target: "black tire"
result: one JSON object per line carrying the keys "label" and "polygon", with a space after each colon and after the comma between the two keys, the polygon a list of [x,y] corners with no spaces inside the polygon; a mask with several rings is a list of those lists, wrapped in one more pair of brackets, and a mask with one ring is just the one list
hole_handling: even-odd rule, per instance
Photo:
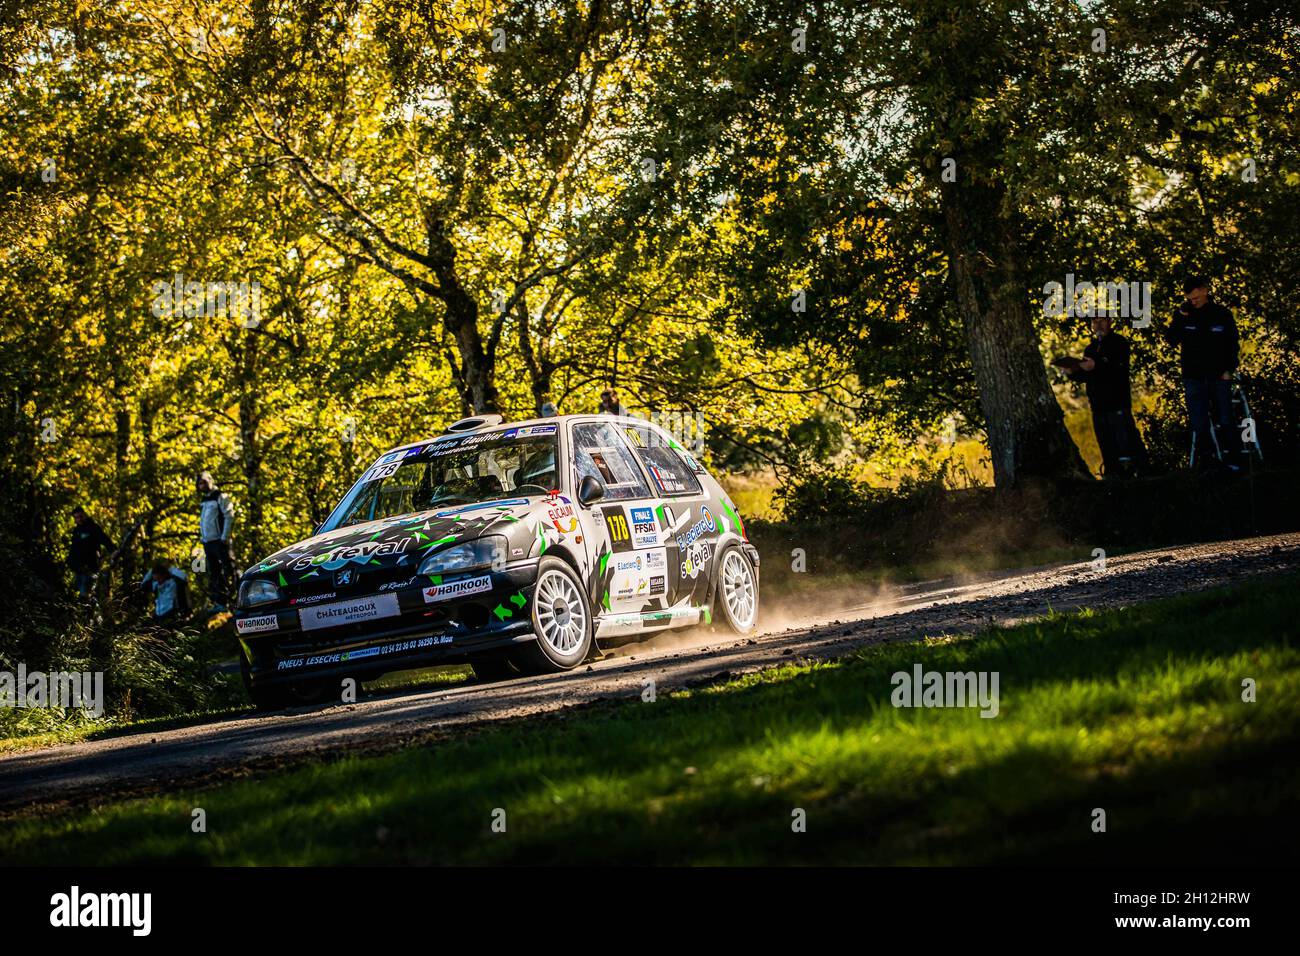
{"label": "black tire", "polygon": [[555,673],[572,669],[586,659],[592,649],[594,628],[593,613],[581,582],[569,565],[559,558],[543,556],[538,567],[538,576],[531,603],[531,616],[536,639],[520,647],[511,657],[523,673]]}
{"label": "black tire", "polygon": [[[732,544],[717,555],[716,578],[714,589],[713,614],[715,625],[723,623],[736,634],[746,636],[756,630],[759,602],[759,578],[751,559],[743,548]],[[728,599],[728,591],[734,591],[741,600],[733,601]]]}
{"label": "black tire", "polygon": [[489,652],[471,658],[470,663],[476,679],[482,683],[492,683],[520,676],[521,672],[508,655],[501,652]]}

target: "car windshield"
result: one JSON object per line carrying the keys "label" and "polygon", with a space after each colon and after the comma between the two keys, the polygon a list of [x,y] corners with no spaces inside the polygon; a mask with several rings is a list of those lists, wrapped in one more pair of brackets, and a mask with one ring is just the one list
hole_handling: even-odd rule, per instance
{"label": "car windshield", "polygon": [[388,517],[526,495],[546,494],[557,487],[556,452],[556,430],[554,426],[536,426],[481,434],[450,437],[383,456],[359,480],[321,528],[321,532]]}

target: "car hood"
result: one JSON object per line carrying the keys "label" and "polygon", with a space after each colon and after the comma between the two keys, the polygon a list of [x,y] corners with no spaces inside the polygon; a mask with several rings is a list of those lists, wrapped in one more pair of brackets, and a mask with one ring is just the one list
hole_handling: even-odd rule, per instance
{"label": "car hood", "polygon": [[493,533],[505,533],[510,526],[524,521],[531,531],[560,503],[569,505],[569,499],[534,496],[505,499],[448,508],[439,508],[343,527],[303,540],[274,553],[246,571],[245,578],[269,578],[282,586],[306,581],[351,565],[367,570],[375,566],[416,568],[430,552]]}

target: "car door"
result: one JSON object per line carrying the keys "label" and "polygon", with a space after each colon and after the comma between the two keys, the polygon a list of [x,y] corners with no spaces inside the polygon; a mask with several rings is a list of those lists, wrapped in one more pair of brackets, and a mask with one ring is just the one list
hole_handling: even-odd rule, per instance
{"label": "car door", "polygon": [[[707,605],[711,565],[716,540],[716,525],[705,489],[684,455],[659,428],[643,423],[628,423],[622,426],[651,483],[651,493],[654,499],[653,518],[670,563],[669,603],[678,608],[697,608]],[[645,520],[647,516],[639,512],[634,518]]]}
{"label": "car door", "polygon": [[662,535],[652,519],[657,502],[650,485],[617,421],[611,418],[572,423],[570,437],[575,473],[574,488],[589,474],[600,479],[605,486],[605,496],[590,507],[596,537],[590,598],[603,620],[597,632],[602,636],[642,629],[666,622],[660,620],[671,594],[670,563]]}

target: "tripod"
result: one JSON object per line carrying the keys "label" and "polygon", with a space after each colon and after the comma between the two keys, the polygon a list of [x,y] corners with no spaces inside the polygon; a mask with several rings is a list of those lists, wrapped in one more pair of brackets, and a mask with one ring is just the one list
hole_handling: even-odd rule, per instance
{"label": "tripod", "polygon": [[[1230,395],[1234,421],[1240,424],[1231,427],[1242,427],[1240,423],[1253,419],[1248,400],[1239,375],[1234,375],[1230,383]],[[1259,442],[1256,428],[1251,428],[1251,440],[1247,442],[1243,436],[1243,450],[1253,454],[1262,464],[1263,460],[1262,448]],[[1218,438],[1218,432],[1214,420],[1214,413],[1211,408],[1210,414],[1211,420],[1209,432],[1214,446],[1212,450],[1215,457],[1222,461],[1223,455]],[[1188,462],[1190,469],[1195,467],[1197,455],[1197,430],[1193,426],[1191,436],[1191,443]]]}

